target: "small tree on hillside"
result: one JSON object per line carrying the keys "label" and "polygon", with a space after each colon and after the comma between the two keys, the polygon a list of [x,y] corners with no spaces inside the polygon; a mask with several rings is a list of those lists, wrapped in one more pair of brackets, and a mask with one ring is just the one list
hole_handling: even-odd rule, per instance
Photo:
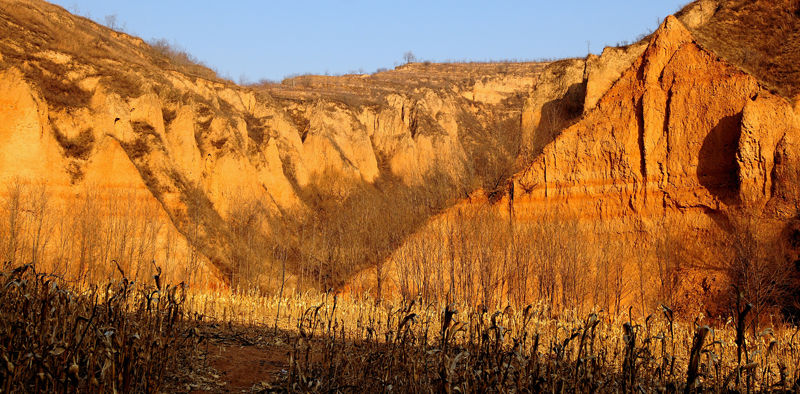
{"label": "small tree on hillside", "polygon": [[107,15],[105,15],[103,24],[107,27],[113,30],[120,30],[120,26],[118,22],[118,17],[116,14]]}

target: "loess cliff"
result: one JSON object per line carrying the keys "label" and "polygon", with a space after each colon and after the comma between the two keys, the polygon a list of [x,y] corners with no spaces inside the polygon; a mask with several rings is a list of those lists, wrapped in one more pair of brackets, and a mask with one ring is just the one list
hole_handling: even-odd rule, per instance
{"label": "loess cliff", "polygon": [[[633,278],[641,267],[651,266],[651,278],[639,281],[659,290],[651,298],[657,300],[666,293],[664,269],[674,269],[677,290],[689,305],[714,314],[742,268],[738,262],[747,261],[748,270],[767,260],[769,267],[758,268],[787,277],[798,278],[796,229],[800,205],[797,177],[800,170],[796,143],[800,134],[792,40],[784,40],[799,33],[796,2],[699,1],[690,5],[674,17],[668,17],[659,29],[642,42],[627,48],[604,51],[609,60],[594,75],[620,71],[618,78],[607,78],[594,86],[611,86],[601,95],[592,93],[590,71],[583,117],[573,125],[558,132],[525,169],[514,175],[507,194],[508,213],[519,220],[539,219],[542,212],[561,212],[595,228],[593,238],[603,233],[649,251],[624,250],[620,271]],[[796,290],[780,290],[787,301]],[[605,250],[599,261],[613,260]],[[658,249],[667,239],[671,247]],[[602,56],[587,61],[602,62]],[[676,260],[671,267],[665,261]]]}
{"label": "loess cliff", "polygon": [[377,74],[335,77],[307,76],[289,79],[280,84],[246,87],[236,86],[168,48],[152,47],[141,40],[106,28],[43,1],[10,1],[0,3],[0,99],[2,103],[0,178],[5,183],[46,184],[68,208],[96,193],[106,201],[121,193],[135,193],[141,201],[158,207],[154,215],[168,218],[166,228],[178,231],[190,254],[200,253],[208,268],[226,283],[237,281],[237,276],[272,276],[278,261],[287,262],[288,270],[321,286],[337,286],[352,272],[381,259],[430,216],[478,188],[500,195],[515,165],[521,143],[522,112],[530,111],[525,100],[548,63],[492,64],[411,64]]}
{"label": "loess cliff", "polygon": [[[794,227],[800,201],[798,145],[800,73],[797,68],[798,6],[792,1],[698,0],[664,21],[660,28],[639,42],[583,58],[537,63],[414,63],[369,75],[299,76],[277,83],[238,87],[180,53],[104,27],[42,1],[5,0],[0,7],[0,183],[44,185],[76,220],[54,233],[71,233],[77,228],[108,228],[107,238],[73,240],[80,262],[128,260],[118,270],[130,270],[134,260],[149,260],[153,270],[168,267],[178,280],[181,272],[193,272],[232,286],[247,281],[274,288],[276,275],[285,268],[295,288],[358,286],[350,277],[374,276],[363,286],[380,290],[388,261],[395,278],[408,260],[408,244],[467,210],[489,207],[514,220],[536,222],[544,215],[574,216],[584,223],[607,223],[604,233],[637,244],[656,237],[664,221],[687,220],[698,242],[716,227],[725,228],[733,212],[749,212],[786,231]],[[124,230],[127,218],[145,218],[136,239],[147,238],[150,252],[134,254]],[[37,255],[35,244],[28,255],[9,245],[3,259],[27,259]],[[121,209],[107,201],[121,201],[121,194],[138,209]],[[10,186],[2,191],[6,201],[14,201]],[[483,234],[482,245],[490,245],[494,238]],[[701,263],[714,257],[701,254],[694,258]],[[95,211],[101,219],[85,222]]]}
{"label": "loess cliff", "polygon": [[562,131],[525,170],[515,177],[516,205],[541,201],[554,204],[573,205],[573,209],[587,215],[608,216],[686,209],[722,210],[734,206],[763,210],[774,217],[791,218],[797,214],[794,179],[777,176],[798,171],[790,148],[796,144],[797,124],[792,102],[769,91],[754,77],[704,49],[678,19],[670,17],[652,37],[646,50],[587,114],[575,125]]}
{"label": "loess cliff", "polygon": [[[694,312],[719,313],[742,260],[780,276],[798,278],[798,176],[800,169],[796,144],[800,131],[794,40],[800,29],[796,1],[702,1],[693,2],[640,42],[624,47],[605,49],[601,55],[549,64],[528,96],[522,119],[522,169],[511,176],[505,195],[497,202],[474,196],[438,216],[399,248],[386,267],[359,275],[352,286],[373,288],[387,277],[396,279],[392,285],[402,295],[452,299],[455,289],[474,288],[474,295],[464,294],[456,298],[485,304],[536,300],[549,300],[554,305],[598,305],[619,311],[621,304],[683,305]],[[429,267],[430,255],[444,257],[447,268]],[[797,282],[778,293],[787,300],[796,296]],[[773,284],[781,281],[762,273],[759,278]]]}

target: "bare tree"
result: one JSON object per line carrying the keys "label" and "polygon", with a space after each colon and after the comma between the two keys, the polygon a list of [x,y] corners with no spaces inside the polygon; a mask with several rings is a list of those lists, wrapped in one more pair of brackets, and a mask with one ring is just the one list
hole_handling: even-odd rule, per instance
{"label": "bare tree", "polygon": [[525,305],[531,303],[532,297],[530,285],[531,277],[533,274],[533,253],[530,240],[532,240],[531,229],[529,225],[520,225],[514,222],[510,242],[510,263],[507,270],[507,281],[509,284],[509,296],[516,305]]}
{"label": "bare tree", "polygon": [[187,202],[187,217],[189,222],[188,235],[187,239],[189,247],[189,253],[187,253],[187,259],[185,267],[184,277],[187,285],[191,286],[195,282],[195,278],[200,264],[201,254],[197,246],[200,241],[202,219],[201,214],[201,210],[196,208],[199,203],[194,195],[190,195],[191,200]]}
{"label": "bare tree", "polygon": [[91,280],[96,279],[91,277],[94,273],[94,265],[98,244],[98,235],[97,228],[99,223],[98,206],[98,197],[97,190],[91,186],[86,188],[80,198],[80,202],[79,211],[76,218],[75,235],[77,243],[78,259],[78,265],[76,268],[76,277],[81,281],[85,283],[87,279]]}
{"label": "bare tree", "polygon": [[732,285],[731,304],[740,297],[753,306],[754,330],[763,312],[772,307],[779,307],[784,298],[792,267],[785,257],[782,249],[782,245],[777,235],[771,233],[766,225],[758,222],[752,217],[746,214],[730,215],[732,226],[729,236],[729,242],[731,250],[731,260],[726,271]]}
{"label": "bare tree", "polygon": [[656,281],[657,288],[656,295],[658,303],[674,308],[677,301],[677,296],[681,281],[682,267],[683,258],[681,255],[683,246],[680,239],[674,230],[674,225],[662,225],[658,226],[664,229],[659,233],[654,242],[653,249],[653,257],[655,265]]}
{"label": "bare tree", "polygon": [[20,245],[22,241],[22,234],[24,217],[23,215],[25,195],[24,187],[22,182],[19,178],[15,178],[6,188],[6,196],[3,206],[5,212],[6,224],[6,234],[5,251],[4,260],[12,262],[17,262]]}
{"label": "bare tree", "polygon": [[262,236],[262,217],[264,217],[261,206],[257,200],[250,198],[237,198],[231,203],[230,216],[231,229],[236,241],[241,243],[241,247],[236,248],[230,280],[231,286],[243,288],[250,285],[257,284],[257,278],[262,272],[266,259],[256,253],[267,245],[261,244]]}
{"label": "bare tree", "polygon": [[33,192],[31,207],[31,211],[33,226],[32,231],[31,262],[35,267],[45,255],[45,250],[50,239],[51,231],[49,231],[51,225],[49,215],[49,203],[50,199],[49,192],[45,183],[40,183]]}
{"label": "bare tree", "polygon": [[113,30],[119,30],[118,20],[118,16],[115,14],[109,14],[111,15],[106,15],[104,18],[104,22],[103,24],[107,27]]}
{"label": "bare tree", "polygon": [[56,223],[54,227],[56,238],[54,247],[55,253],[51,265],[51,270],[58,275],[65,276],[68,272],[68,262],[71,259],[73,251],[73,236],[72,232],[74,229],[73,225],[74,219],[71,214],[72,212],[68,207],[62,206],[56,214]]}
{"label": "bare tree", "polygon": [[274,260],[281,262],[281,274],[280,289],[278,295],[278,303],[276,312],[275,325],[275,330],[277,333],[279,318],[280,318],[281,304],[283,297],[285,285],[286,264],[288,253],[286,249],[280,246],[276,246],[273,251]]}

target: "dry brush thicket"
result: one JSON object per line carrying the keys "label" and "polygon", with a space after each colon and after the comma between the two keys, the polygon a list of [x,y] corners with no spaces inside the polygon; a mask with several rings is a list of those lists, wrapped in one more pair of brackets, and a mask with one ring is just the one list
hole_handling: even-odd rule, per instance
{"label": "dry brush thicket", "polygon": [[447,206],[454,192],[457,196],[461,189],[450,177],[440,174],[429,175],[424,182],[436,187],[418,186],[407,186],[398,180],[382,177],[373,184],[345,180],[326,173],[304,191],[303,198],[309,208],[304,214],[287,215],[283,219],[284,234],[278,234],[282,249],[289,253],[288,270],[296,276],[292,287],[298,292],[313,290],[339,289],[346,285],[352,275],[357,271],[372,268],[382,271],[386,265],[386,258],[411,234],[421,227],[429,217]]}
{"label": "dry brush thicket", "polygon": [[131,281],[149,278],[156,273],[156,263],[164,269],[162,277],[171,282],[197,286],[206,286],[217,281],[210,278],[211,271],[207,269],[202,257],[195,248],[180,241],[181,236],[170,223],[159,204],[140,191],[128,189],[104,189],[90,186],[83,189],[79,194],[64,196],[51,189],[47,184],[18,179],[8,182],[0,195],[0,260],[16,264],[30,264],[38,270],[83,285],[99,283],[115,276],[120,269]]}
{"label": "dry brush thicket", "polygon": [[569,215],[539,214],[523,220],[512,219],[507,212],[488,207],[458,209],[407,240],[391,257],[392,274],[377,271],[378,283],[390,276],[397,294],[404,299],[420,297],[426,302],[453,302],[499,308],[512,305],[517,307],[537,302],[544,303],[554,315],[565,308],[582,312],[598,307],[612,314],[620,314],[632,307],[637,316],[643,316],[661,305],[668,305],[685,316],[702,312],[716,317],[726,315],[740,293],[754,308],[754,313],[759,319],[786,314],[796,316],[798,298],[795,289],[798,282],[794,261],[785,250],[781,233],[741,214],[732,214],[727,228],[701,231],[690,222],[660,219],[637,224],[638,231],[619,232],[612,221],[581,220]]}
{"label": "dry brush thicket", "polygon": [[709,22],[702,25],[693,32],[699,43],[764,81],[771,89],[786,97],[795,97],[798,93],[800,73],[796,66],[799,54],[796,37],[800,34],[800,4],[795,0],[730,0],[721,3]]}
{"label": "dry brush thicket", "polygon": [[[613,226],[562,215],[541,215],[521,220],[498,204],[452,210],[428,224],[408,217],[428,217],[447,198],[446,194],[420,194],[419,190],[368,188],[343,195],[340,203],[325,205],[330,196],[320,196],[312,217],[288,226],[297,236],[275,234],[268,240],[263,204],[247,198],[233,199],[226,215],[236,239],[247,244],[235,258],[231,288],[211,291],[200,268],[204,263],[199,250],[182,243],[154,202],[129,194],[88,189],[67,205],[45,185],[16,181],[8,183],[2,198],[0,237],[3,256],[0,348],[4,390],[156,391],[187,377],[184,371],[203,359],[198,353],[209,324],[223,323],[260,332],[255,342],[279,339],[288,352],[286,373],[268,378],[257,389],[294,392],[374,390],[425,391],[728,391],[798,390],[800,354],[798,329],[782,319],[792,299],[792,268],[777,233],[755,219],[731,214],[727,229],[708,234],[719,264],[699,267],[684,223],[663,222],[643,223],[640,234],[617,233]],[[687,279],[687,272],[700,269],[716,272],[731,284],[710,299],[720,304],[712,317],[685,298],[686,286],[704,287]],[[378,275],[372,289],[342,298],[314,290],[342,285],[351,262],[359,261]],[[655,239],[643,238],[647,225],[663,229]],[[325,191],[347,189],[325,184]],[[164,284],[181,282],[189,286],[168,287]]]}

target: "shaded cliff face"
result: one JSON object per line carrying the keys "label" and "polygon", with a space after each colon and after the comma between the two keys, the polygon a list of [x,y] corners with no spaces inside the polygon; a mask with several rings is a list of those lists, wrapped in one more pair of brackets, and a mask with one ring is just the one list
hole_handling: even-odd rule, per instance
{"label": "shaded cliff face", "polygon": [[[212,72],[170,52],[154,49],[139,39],[97,25],[44,2],[7,1],[0,4],[0,98],[2,105],[0,177],[4,183],[17,178],[47,183],[67,200],[88,188],[103,190],[136,190],[159,206],[188,243],[199,249],[226,282],[244,275],[243,266],[262,265],[261,269],[246,271],[249,276],[268,275],[277,267],[275,250],[288,261],[289,271],[300,271],[321,286],[337,285],[352,271],[379,260],[427,218],[477,188],[499,197],[514,167],[520,145],[523,104],[546,64],[412,64],[370,76],[298,77],[279,85],[244,88],[216,78]],[[388,233],[376,238],[373,232]]]}

